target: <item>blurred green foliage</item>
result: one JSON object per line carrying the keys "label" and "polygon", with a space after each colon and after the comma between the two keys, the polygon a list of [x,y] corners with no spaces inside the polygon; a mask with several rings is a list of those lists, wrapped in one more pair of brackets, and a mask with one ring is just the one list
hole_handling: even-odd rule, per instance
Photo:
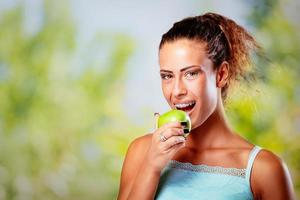
{"label": "blurred green foliage", "polygon": [[276,153],[286,162],[290,170],[298,197],[300,197],[300,148],[299,144],[300,138],[300,80],[298,76],[300,75],[300,27],[293,23],[291,16],[298,19],[300,18],[299,13],[294,8],[293,13],[287,13],[287,5],[291,8],[297,5],[297,1],[287,1],[253,0],[248,2],[250,6],[253,10],[250,12],[249,21],[255,29],[254,35],[264,49],[265,57],[256,61],[256,71],[259,78],[254,84],[246,85],[239,85],[227,108],[229,117],[237,130],[252,142]]}
{"label": "blurred green foliage", "polygon": [[[111,47],[105,64],[99,62],[95,56],[86,56],[78,74],[74,68],[74,56],[77,48],[76,35],[76,27],[66,6],[59,6],[57,1],[45,1],[43,22],[39,30],[33,34],[28,34],[24,29],[24,9],[22,5],[1,14],[0,23],[0,185],[0,199],[115,199],[118,191],[121,167],[128,144],[137,134],[141,135],[148,127],[136,127],[123,113],[122,100],[127,60],[134,51],[134,40],[122,34],[100,33],[91,41],[84,55],[93,55],[93,51],[99,47],[107,45]],[[283,11],[283,1],[249,1],[254,9],[249,19],[254,28],[255,35],[264,48],[269,60],[258,60],[257,65],[261,80],[247,86],[240,84],[227,105],[227,113],[236,130],[253,142],[277,153],[286,161],[291,171],[296,189],[300,192],[300,147],[298,142],[300,138],[300,90],[299,85],[300,64],[300,53],[299,28],[288,20]]]}
{"label": "blurred green foliage", "polygon": [[[121,34],[99,34],[90,42],[85,55],[91,55],[96,46],[108,44],[112,47],[107,58],[107,66],[98,69],[96,57],[85,58],[86,63],[79,73],[74,73],[72,59],[76,52],[76,28],[70,17],[69,10],[57,6],[57,2],[46,1],[44,8],[43,22],[39,31],[33,34],[27,34],[24,29],[24,7],[21,5],[12,10],[2,13],[0,24],[1,29],[0,36],[0,187],[0,199],[113,199],[118,189],[119,173],[122,163],[121,158],[127,143],[133,138],[123,134],[124,130],[130,123],[121,111],[121,107],[125,66],[128,58],[134,50],[134,42],[128,37]],[[132,131],[140,132],[139,128],[132,127]]]}

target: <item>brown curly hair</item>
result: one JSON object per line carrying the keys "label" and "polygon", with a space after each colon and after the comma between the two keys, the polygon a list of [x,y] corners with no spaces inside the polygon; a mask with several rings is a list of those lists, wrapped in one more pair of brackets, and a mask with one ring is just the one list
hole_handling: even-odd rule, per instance
{"label": "brown curly hair", "polygon": [[254,38],[242,27],[227,17],[211,12],[199,16],[189,17],[175,23],[171,29],[163,35],[159,47],[160,50],[166,42],[171,42],[180,39],[185,38],[206,43],[208,56],[213,62],[215,69],[219,68],[223,61],[227,61],[229,64],[229,77],[227,85],[222,88],[222,98],[224,102],[227,96],[229,87],[233,85],[236,82],[242,80],[247,80],[252,65],[251,58],[251,53],[256,52],[257,53],[260,47]]}

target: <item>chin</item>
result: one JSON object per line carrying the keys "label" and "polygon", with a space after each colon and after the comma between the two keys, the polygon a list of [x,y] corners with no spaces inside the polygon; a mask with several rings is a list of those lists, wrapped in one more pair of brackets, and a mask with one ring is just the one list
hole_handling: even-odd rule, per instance
{"label": "chin", "polygon": [[[192,126],[192,130],[193,130],[200,127],[201,126],[206,122],[210,115],[203,115],[205,112],[202,111],[202,114],[201,111],[198,112],[193,112],[192,115],[190,115]],[[206,114],[208,114],[207,112]]]}
{"label": "chin", "polygon": [[204,123],[199,121],[200,120],[196,121],[193,121],[192,119],[192,130],[191,128],[192,131],[196,129],[202,125]]}

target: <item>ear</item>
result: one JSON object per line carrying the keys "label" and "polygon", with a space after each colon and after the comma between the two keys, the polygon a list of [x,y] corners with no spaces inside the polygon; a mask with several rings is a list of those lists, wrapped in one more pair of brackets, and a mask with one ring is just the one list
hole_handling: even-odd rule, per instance
{"label": "ear", "polygon": [[216,85],[218,88],[222,88],[223,87],[227,84],[229,77],[229,63],[226,61],[222,62],[222,63],[217,71],[216,78]]}

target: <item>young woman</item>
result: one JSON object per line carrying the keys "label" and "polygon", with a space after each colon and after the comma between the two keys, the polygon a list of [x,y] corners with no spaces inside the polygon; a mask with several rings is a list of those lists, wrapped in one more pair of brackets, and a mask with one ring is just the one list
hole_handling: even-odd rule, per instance
{"label": "young woman", "polygon": [[179,122],[173,122],[156,129],[153,133],[140,137],[133,141],[129,147],[123,166],[118,200],[146,200],[150,199],[169,200],[197,199],[226,200],[244,199],[283,200],[295,199],[292,184],[287,168],[281,159],[271,152],[252,144],[234,132],[227,121],[224,109],[224,102],[233,83],[246,77],[250,65],[250,53],[259,47],[254,39],[245,29],[226,17],[213,13],[207,13],[200,16],[187,18],[174,24],[172,28],[162,36],[159,48],[159,60],[163,94],[172,109],[181,109],[189,114],[192,124],[192,129],[187,138],[183,137],[183,128]]}

